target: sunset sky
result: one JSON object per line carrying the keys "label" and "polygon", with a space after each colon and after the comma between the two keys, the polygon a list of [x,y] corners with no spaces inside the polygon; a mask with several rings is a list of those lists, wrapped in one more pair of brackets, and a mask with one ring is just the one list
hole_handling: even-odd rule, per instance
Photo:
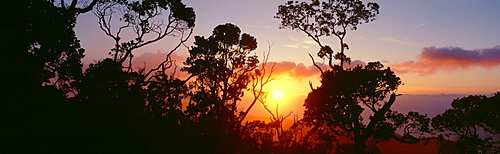
{"label": "sunset sky", "polygon": [[[374,22],[360,25],[357,31],[348,31],[346,40],[350,48],[346,54],[361,64],[373,61],[379,61],[394,70],[404,83],[397,92],[409,96],[402,96],[399,103],[393,107],[402,110],[415,109],[434,116],[448,108],[453,98],[470,94],[491,94],[500,90],[500,17],[500,1],[496,0],[385,0],[376,0],[380,7],[380,13]],[[279,98],[281,111],[284,115],[290,111],[302,115],[302,103],[310,90],[308,82],[312,81],[314,86],[319,86],[319,73],[312,65],[307,53],[315,54],[320,48],[303,33],[288,29],[278,29],[280,20],[273,18],[279,5],[287,0],[182,0],[187,5],[193,7],[197,15],[194,35],[209,36],[216,25],[227,23],[232,23],[240,27],[241,31],[256,36],[259,46],[255,52],[260,56],[272,43],[270,62],[277,62],[275,76],[276,80],[269,84],[267,90],[271,92],[280,91],[283,96]],[[85,65],[110,56],[106,55],[113,46],[113,41],[99,29],[96,17],[91,12],[79,16],[76,28],[77,35],[86,51]],[[139,66],[145,60],[152,67],[163,59],[166,52],[171,50],[178,42],[178,38],[168,38],[160,42],[147,46],[135,51],[135,66]],[[188,54],[187,49],[181,48],[174,54],[180,64]],[[323,37],[322,42],[338,49],[338,39]],[[259,105],[253,110],[253,115],[263,115],[264,110]],[[192,46],[193,38],[186,43]],[[269,101],[277,101],[273,95]],[[316,61],[323,61],[316,57]],[[409,100],[410,96],[416,99]],[[431,104],[438,102],[442,104]]]}

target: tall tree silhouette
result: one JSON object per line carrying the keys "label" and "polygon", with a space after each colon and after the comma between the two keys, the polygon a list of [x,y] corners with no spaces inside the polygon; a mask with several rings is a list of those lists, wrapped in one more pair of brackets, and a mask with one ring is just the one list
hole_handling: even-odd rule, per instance
{"label": "tall tree silhouette", "polygon": [[[329,0],[323,1],[314,0],[307,2],[289,1],[283,5],[279,6],[275,17],[281,20],[280,28],[287,28],[299,30],[305,33],[319,45],[320,49],[317,56],[328,60],[329,69],[324,70],[315,63],[314,58],[310,55],[314,65],[321,71],[321,86],[316,88],[310,85],[312,90],[305,101],[304,122],[314,126],[303,141],[307,148],[307,138],[325,124],[333,130],[340,130],[352,133],[352,139],[355,144],[356,153],[365,153],[367,139],[385,140],[392,137],[402,142],[414,143],[418,142],[418,138],[411,136],[417,131],[406,131],[403,137],[398,137],[394,135],[396,128],[404,128],[408,130],[416,130],[429,131],[429,119],[424,115],[420,115],[413,112],[407,116],[390,110],[396,99],[396,90],[402,82],[390,68],[386,68],[379,62],[371,62],[367,65],[344,69],[344,63],[350,63],[350,59],[344,52],[350,48],[345,41],[345,37],[349,29],[356,30],[359,24],[366,23],[373,21],[379,12],[379,4],[372,2],[365,4],[359,0]],[[323,45],[319,38],[323,36],[333,36],[339,40],[340,51],[335,52],[329,45]],[[368,123],[363,123],[362,113],[366,110],[370,111]],[[340,60],[340,65],[334,64],[333,59]]]}
{"label": "tall tree silhouette", "polygon": [[[76,19],[79,13],[72,9],[61,8],[54,5],[53,1],[43,0],[33,0],[26,4],[18,3],[14,5],[24,12],[14,15],[19,15],[17,21],[11,22],[9,26],[19,26],[14,28],[23,31],[12,35],[16,41],[19,41],[13,44],[22,44],[23,48],[18,48],[19,51],[10,51],[9,53],[18,56],[7,59],[7,62],[14,60],[21,60],[25,62],[20,63],[22,67],[15,72],[19,72],[30,73],[25,75],[19,76],[17,80],[23,80],[26,84],[49,85],[53,85],[59,89],[67,93],[74,92],[72,88],[71,84],[78,80],[82,75],[81,69],[82,65],[81,60],[84,56],[84,51],[81,47],[73,29],[76,23]],[[21,40],[15,38],[23,38]],[[9,75],[16,75],[15,73]]]}
{"label": "tall tree silhouette", "polygon": [[[313,90],[308,96],[304,105],[306,109],[304,113],[304,121],[316,125],[320,125],[324,123],[333,128],[339,128],[347,132],[352,132],[356,150],[357,153],[363,153],[365,149],[365,145],[367,140],[374,135],[386,136],[394,134],[395,128],[387,119],[392,115],[390,108],[395,101],[396,95],[394,92],[401,83],[400,79],[389,69],[384,69],[380,63],[371,63],[363,68],[359,66],[347,71],[327,71],[322,77],[321,86]],[[362,114],[366,107],[371,112],[368,124],[364,124]],[[389,101],[384,101],[386,96],[391,93]]]}
{"label": "tall tree silhouette", "polygon": [[500,94],[498,91],[495,95],[489,98],[483,95],[471,95],[466,97],[455,99],[451,104],[453,108],[448,110],[432,119],[432,125],[437,131],[441,132],[442,137],[456,141],[454,146],[458,149],[460,153],[499,153],[498,138],[494,137],[499,134],[498,124],[500,121],[500,116],[498,111]]}
{"label": "tall tree silhouette", "polygon": [[[2,96],[0,111],[2,124],[1,137],[12,137],[8,146],[2,146],[2,150],[20,150],[16,152],[45,151],[61,151],[74,146],[67,142],[69,136],[73,136],[78,128],[77,117],[78,110],[75,110],[75,104],[70,104],[69,96],[74,96],[75,84],[82,79],[82,60],[84,51],[75,35],[74,29],[78,15],[90,11],[94,4],[87,5],[77,4],[77,0],[74,0],[71,6],[62,7],[52,0],[31,0],[23,1],[7,0],[1,2],[2,12],[2,22],[1,26],[7,44],[2,49],[6,55],[2,57],[1,84],[4,88],[0,92]],[[68,143],[66,148],[54,149],[47,148],[58,144]]]}
{"label": "tall tree silhouette", "polygon": [[[88,128],[94,133],[88,133],[97,140],[106,140],[117,143],[129,144],[137,142],[141,144],[127,147],[134,149],[134,147],[152,152],[165,152],[164,146],[174,149],[180,149],[179,144],[173,144],[172,134],[179,133],[180,125],[184,118],[181,101],[187,89],[183,82],[166,73],[172,66],[170,55],[188,39],[194,27],[195,14],[192,8],[186,6],[179,0],[172,1],[158,0],[137,0],[131,1],[117,0],[99,1],[95,6],[94,13],[98,18],[98,24],[102,31],[114,40],[115,46],[110,53],[111,57],[91,65],[86,71],[82,81],[78,83],[79,91],[77,99],[87,106]],[[132,68],[132,59],[134,50],[158,41],[168,36],[178,36],[179,34],[181,39],[177,46],[165,57],[165,61],[155,68],[147,72],[143,68],[135,72]],[[126,38],[122,33],[128,31],[136,35],[131,38]],[[116,23],[123,23],[114,28]],[[114,20],[118,16],[118,22]],[[129,65],[123,64],[127,61]]]}
{"label": "tall tree silhouette", "polygon": [[85,124],[82,134],[89,140],[95,143],[88,143],[89,149],[95,150],[100,149],[106,151],[112,151],[121,144],[126,145],[121,151],[134,150],[141,145],[134,145],[136,138],[136,129],[138,121],[136,120],[143,111],[145,102],[145,91],[141,86],[144,76],[136,72],[128,72],[124,70],[121,64],[110,59],[105,59],[95,64],[91,64],[85,72],[85,75],[77,85],[79,92],[75,99],[80,103],[84,119],[81,123]]}
{"label": "tall tree silhouette", "polygon": [[232,152],[236,149],[239,136],[238,130],[241,125],[240,117],[242,112],[238,110],[238,105],[258,66],[259,61],[256,55],[250,55],[251,52],[257,48],[257,40],[252,36],[245,33],[241,34],[241,30],[235,25],[228,23],[214,27],[213,33],[210,37],[206,38],[202,36],[195,36],[195,44],[189,52],[190,54],[184,63],[186,66],[181,70],[186,71],[192,75],[195,79],[189,85],[192,89],[190,93],[190,98],[186,113],[193,122],[194,133],[200,136],[200,141],[208,146],[207,149],[216,149],[210,152],[218,152],[227,151]]}
{"label": "tall tree silhouette", "polygon": [[[340,60],[340,68],[343,68],[345,62],[350,63],[350,58],[345,55],[345,51],[349,49],[348,45],[345,41],[345,37],[349,29],[356,30],[358,25],[363,23],[367,23],[375,20],[376,15],[379,13],[379,4],[372,2],[370,2],[365,5],[361,0],[328,0],[324,1],[316,0],[311,0],[310,2],[288,1],[287,3],[278,6],[278,11],[274,17],[281,20],[280,29],[289,28],[293,30],[299,30],[305,33],[320,46],[320,50],[317,54],[318,56],[329,60],[329,65],[333,70],[334,66],[333,59]],[[335,52],[329,45],[325,45],[321,43],[320,38],[323,36],[333,36],[337,38],[340,44],[340,51]],[[322,70],[319,66],[318,69]]]}

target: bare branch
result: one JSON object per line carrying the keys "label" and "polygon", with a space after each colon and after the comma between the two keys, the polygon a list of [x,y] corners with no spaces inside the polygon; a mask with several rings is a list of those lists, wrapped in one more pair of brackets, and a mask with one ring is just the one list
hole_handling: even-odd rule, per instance
{"label": "bare branch", "polygon": [[[157,66],[157,67],[150,70],[146,73],[145,77],[147,78],[152,72],[156,71],[162,66],[166,63],[170,62],[171,60],[171,54],[175,51],[183,44],[189,39],[192,34],[194,29],[190,29],[190,31],[188,35],[184,38],[183,36],[185,35],[181,35],[180,41],[166,56],[164,61]],[[150,77],[148,80],[149,80],[152,78]]]}
{"label": "bare branch", "polygon": [[99,0],[93,0],[89,5],[84,8],[75,8],[76,12],[79,13],[84,13],[92,10],[95,5],[96,5]]}
{"label": "bare branch", "polygon": [[320,74],[324,75],[324,73],[320,66],[316,64],[316,63],[312,55],[310,53],[309,55],[312,61],[314,66],[317,68],[318,68],[318,70],[322,73]]}
{"label": "bare branch", "polygon": [[60,4],[62,9],[66,9],[65,5],[64,0],[60,0]]}
{"label": "bare branch", "polygon": [[275,67],[276,63],[272,63],[274,64],[272,65],[269,73],[266,72],[266,67],[268,63],[268,60],[272,46],[272,44],[268,43],[268,51],[263,53],[263,60],[258,70],[261,74],[256,74],[254,80],[252,80],[252,93],[254,97],[253,101],[252,102],[249,106],[242,114],[239,121],[242,122],[253,107],[256,103],[258,101],[262,103],[263,102],[262,98],[264,93],[263,89],[266,84],[275,79],[270,77],[272,76],[272,75],[275,70]]}

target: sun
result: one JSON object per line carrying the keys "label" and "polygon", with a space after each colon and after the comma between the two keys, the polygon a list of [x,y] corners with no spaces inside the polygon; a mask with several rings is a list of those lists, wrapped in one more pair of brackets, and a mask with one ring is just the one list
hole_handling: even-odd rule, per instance
{"label": "sun", "polygon": [[274,91],[273,94],[276,100],[277,99],[278,100],[282,98],[283,94],[281,91],[277,90],[278,91]]}

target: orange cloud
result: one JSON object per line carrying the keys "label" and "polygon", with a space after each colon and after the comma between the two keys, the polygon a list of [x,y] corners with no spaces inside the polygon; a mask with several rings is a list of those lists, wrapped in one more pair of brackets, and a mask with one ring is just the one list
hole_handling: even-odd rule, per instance
{"label": "orange cloud", "polygon": [[465,50],[461,48],[457,47],[443,47],[439,48],[433,47],[424,47],[420,55],[416,61],[409,61],[401,63],[395,64],[391,64],[391,68],[393,68],[396,73],[404,74],[405,73],[416,73],[420,75],[428,75],[433,74],[440,70],[451,71],[467,70],[473,67],[481,67],[489,69],[500,65],[500,46],[494,46],[496,47],[473,50]]}

